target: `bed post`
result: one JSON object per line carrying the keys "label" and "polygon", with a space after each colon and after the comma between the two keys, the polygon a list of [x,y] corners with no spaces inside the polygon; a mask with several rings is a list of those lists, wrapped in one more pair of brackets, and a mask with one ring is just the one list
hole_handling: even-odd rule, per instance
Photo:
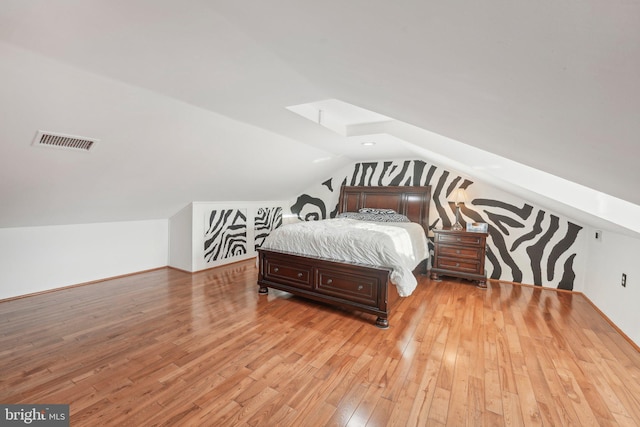
{"label": "bed post", "polygon": [[377,317],[375,324],[378,328],[383,329],[388,329],[389,327],[389,323],[387,318]]}
{"label": "bed post", "polygon": [[259,249],[258,252],[258,259],[259,271],[258,278],[259,294],[263,295],[268,294],[268,288],[264,286],[261,285],[261,283],[264,278],[264,269],[265,265],[263,263],[263,254]]}

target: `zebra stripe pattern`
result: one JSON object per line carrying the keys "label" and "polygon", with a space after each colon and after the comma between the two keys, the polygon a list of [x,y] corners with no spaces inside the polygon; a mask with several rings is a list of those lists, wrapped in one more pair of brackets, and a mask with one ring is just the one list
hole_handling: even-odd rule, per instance
{"label": "zebra stripe pattern", "polygon": [[281,207],[266,207],[264,208],[259,208],[256,213],[254,220],[254,229],[255,233],[254,242],[254,248],[257,249],[261,246],[266,238],[272,230],[281,226],[283,219]]}
{"label": "zebra stripe pattern", "polygon": [[224,209],[220,210],[212,210],[207,217],[204,245],[204,258],[207,263],[223,259],[235,257],[242,255],[247,254],[247,217],[245,209]]}
{"label": "zebra stripe pattern", "polygon": [[[582,227],[571,222],[520,201],[507,200],[506,195],[498,194],[506,199],[476,198],[461,207],[462,222],[484,222],[488,224],[487,264],[486,269],[490,278],[539,285],[552,286],[564,289],[573,289],[575,277],[574,265],[577,255],[577,240]],[[343,185],[378,186],[393,186],[432,185],[431,229],[450,227],[455,221],[455,206],[447,200],[454,190],[462,187],[468,193],[484,194],[501,193],[487,186],[475,186],[473,181],[419,160],[356,163],[350,174],[334,177],[324,182],[309,194],[301,194],[290,209],[302,220],[315,220],[336,217],[338,207],[338,187]],[[433,252],[433,242],[429,248]]]}

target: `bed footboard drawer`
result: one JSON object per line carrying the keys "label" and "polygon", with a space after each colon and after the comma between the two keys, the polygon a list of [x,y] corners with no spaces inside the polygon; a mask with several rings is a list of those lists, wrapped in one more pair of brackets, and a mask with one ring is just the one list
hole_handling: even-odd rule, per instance
{"label": "bed footboard drawer", "polygon": [[324,294],[333,296],[368,305],[376,305],[378,302],[378,292],[380,288],[380,279],[348,273],[341,271],[322,268],[317,269],[317,291]]}
{"label": "bed footboard drawer", "polygon": [[274,279],[284,283],[288,283],[301,288],[312,289],[312,267],[302,264],[296,264],[280,262],[276,259],[265,259],[265,270],[264,275],[265,279]]}

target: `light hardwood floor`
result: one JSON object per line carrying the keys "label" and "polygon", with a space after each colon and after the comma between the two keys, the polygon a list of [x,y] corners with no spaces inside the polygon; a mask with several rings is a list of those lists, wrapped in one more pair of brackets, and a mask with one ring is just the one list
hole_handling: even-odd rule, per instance
{"label": "light hardwood floor", "polygon": [[192,274],[168,268],[0,303],[0,403],[70,403],[71,426],[122,425],[212,426],[216,425],[284,426],[485,425],[640,425],[640,354],[580,295],[492,281],[484,291],[464,281],[433,282],[422,276],[416,293],[395,306],[388,331],[373,326],[374,316],[339,310],[270,290],[270,296],[258,296],[254,260]]}

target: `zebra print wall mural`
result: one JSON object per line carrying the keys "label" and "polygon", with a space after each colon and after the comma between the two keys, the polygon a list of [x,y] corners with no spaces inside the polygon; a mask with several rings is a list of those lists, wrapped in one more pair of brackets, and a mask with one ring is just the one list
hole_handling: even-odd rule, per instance
{"label": "zebra print wall mural", "polygon": [[[464,188],[470,201],[461,207],[461,219],[465,222],[486,222],[489,227],[489,236],[487,247],[486,271],[491,279],[554,287],[570,290],[574,288],[576,277],[575,262],[580,253],[584,253],[584,244],[579,237],[582,227],[489,186],[475,183],[471,180],[420,160],[406,160],[356,163],[353,168],[331,178],[304,194],[300,195],[291,207],[291,211],[303,220],[316,220],[336,217],[338,207],[339,187],[343,185],[387,186],[432,185],[431,229],[450,227],[455,221],[455,206],[447,201],[450,194],[457,188]],[[433,252],[433,242],[429,247]]]}
{"label": "zebra print wall mural", "polygon": [[259,208],[256,213],[254,220],[254,249],[257,250],[263,243],[265,239],[270,233],[272,230],[281,226],[283,222],[282,207],[267,207],[265,208]]}
{"label": "zebra print wall mural", "polygon": [[204,258],[207,263],[222,259],[231,258],[247,254],[247,218],[246,209],[212,209],[206,219],[204,245]]}

